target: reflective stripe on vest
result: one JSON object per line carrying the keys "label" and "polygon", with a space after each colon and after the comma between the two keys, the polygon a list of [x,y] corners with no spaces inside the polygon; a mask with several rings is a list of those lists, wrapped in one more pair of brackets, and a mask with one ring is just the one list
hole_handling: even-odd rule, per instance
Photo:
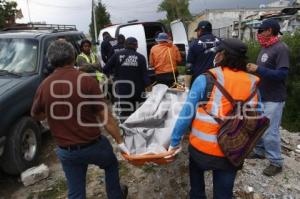
{"label": "reflective stripe on vest", "polygon": [[198,129],[192,128],[191,133],[197,137],[205,141],[210,142],[217,143],[217,135],[210,135],[203,132],[196,130]]}
{"label": "reflective stripe on vest", "polygon": [[[192,123],[192,127],[190,135],[190,142],[193,147],[202,152],[211,155],[221,157],[225,157],[217,141],[217,136],[220,126],[215,119],[206,112],[208,112],[217,117],[221,119],[226,115],[231,111],[232,107],[230,103],[223,95],[221,91],[214,86],[210,97],[208,101],[205,106],[205,110],[200,105],[198,108],[194,119]],[[254,90],[259,79],[255,76],[241,71],[233,71],[227,67],[222,68],[218,67],[210,70],[219,83],[231,94],[234,99],[239,100],[246,100],[251,94]],[[254,104],[257,103],[257,96],[249,102]],[[240,80],[240,84],[236,82]]]}
{"label": "reflective stripe on vest", "polygon": [[195,118],[199,120],[205,121],[205,122],[214,124],[218,124],[214,118],[207,114],[202,113],[198,112],[197,111]]}
{"label": "reflective stripe on vest", "polygon": [[105,75],[99,71],[97,69],[95,73],[96,74],[96,78],[99,82],[103,82],[105,79]]}
{"label": "reflective stripe on vest", "polygon": [[[256,81],[256,79],[254,75],[250,74],[248,74],[249,77],[251,81],[251,93],[255,91]],[[248,103],[250,105],[255,105],[255,102],[259,101],[258,100],[257,94],[256,96],[251,99]]]}
{"label": "reflective stripe on vest", "polygon": [[[85,54],[84,53],[80,53],[79,56],[83,57],[86,61],[87,63],[92,64],[96,63],[96,57],[94,53],[92,53],[90,54],[90,58]],[[90,59],[91,57],[91,61]]]}
{"label": "reflective stripe on vest", "polygon": [[223,157],[224,157],[224,153],[222,152],[220,147],[218,143],[212,142],[207,142],[199,138],[192,134],[190,134],[189,138],[189,142],[198,150],[204,153],[209,154],[214,156]]}
{"label": "reflective stripe on vest", "polygon": [[[215,93],[214,100],[212,102],[212,107],[211,112],[212,114],[217,116],[218,114],[219,116],[219,107],[221,103],[222,96],[223,96],[220,90],[215,88]],[[223,87],[224,83],[224,78],[223,73],[221,67],[217,67],[218,68],[215,68],[217,82],[218,81]]]}

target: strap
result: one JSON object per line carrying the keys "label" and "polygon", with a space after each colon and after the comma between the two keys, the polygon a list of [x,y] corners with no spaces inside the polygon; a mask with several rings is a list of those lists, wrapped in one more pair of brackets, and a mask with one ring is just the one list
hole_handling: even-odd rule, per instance
{"label": "strap", "polygon": [[[209,74],[207,75],[214,77],[212,78],[211,79],[217,87],[220,90],[227,100],[231,103],[233,107],[236,105],[237,101],[232,98],[232,97],[226,90],[215,78],[213,74],[209,71],[207,71],[206,74]],[[255,89],[246,100],[242,101],[245,103],[249,102],[256,94],[257,92],[257,86],[255,86]]]}
{"label": "strap", "polygon": [[212,79],[213,82],[225,97],[231,104],[234,107],[236,104],[236,99],[235,101],[232,97],[226,90],[215,78],[213,74],[209,71],[205,72],[210,76],[214,77]]}
{"label": "strap", "polygon": [[[208,71],[204,74],[207,75],[209,77],[213,77],[209,79],[217,86],[217,87],[225,97],[231,104],[234,108],[237,103],[237,101],[232,98],[232,97],[226,90],[215,78],[213,74],[209,71]],[[224,122],[224,121],[211,113],[207,111],[203,103],[202,105],[201,105],[204,111],[209,115],[214,118],[214,119],[218,124],[222,125]],[[256,86],[254,92],[252,92],[250,96],[243,102],[246,103],[249,101],[256,95],[257,91],[257,87]]]}
{"label": "strap", "polygon": [[222,125],[224,122],[223,120],[219,118],[215,115],[207,111],[207,110],[204,104],[201,105],[201,106],[205,112],[215,120],[218,124]]}
{"label": "strap", "polygon": [[176,77],[173,63],[171,55],[170,48],[168,48],[169,59],[171,64],[173,76],[175,82],[175,86],[177,84],[177,80]]}

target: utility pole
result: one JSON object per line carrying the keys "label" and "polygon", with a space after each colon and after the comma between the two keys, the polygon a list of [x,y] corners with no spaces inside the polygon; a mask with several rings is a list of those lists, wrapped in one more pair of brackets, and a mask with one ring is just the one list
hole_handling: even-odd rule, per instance
{"label": "utility pole", "polygon": [[239,14],[238,18],[239,16],[238,27],[238,37],[241,41],[242,37],[242,14],[240,10]]}
{"label": "utility pole", "polygon": [[96,10],[95,12],[97,4],[96,7],[94,1],[95,0],[92,0],[92,6],[93,20],[94,28],[94,32],[95,36],[94,34],[95,42],[98,42],[97,35],[97,31],[96,16]]}
{"label": "utility pole", "polygon": [[29,23],[32,23],[31,18],[29,4],[29,0],[27,0],[27,7],[28,11]]}

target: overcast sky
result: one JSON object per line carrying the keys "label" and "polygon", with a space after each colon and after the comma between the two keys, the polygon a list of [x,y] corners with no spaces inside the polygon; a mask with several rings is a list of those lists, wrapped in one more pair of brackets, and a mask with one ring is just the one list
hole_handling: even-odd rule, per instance
{"label": "overcast sky", "polygon": [[[79,30],[83,31],[87,34],[88,30],[88,26],[91,21],[91,10],[92,0],[53,0],[49,1],[41,0],[16,0],[22,11],[24,17],[17,22],[27,22],[31,19],[32,22],[42,22],[58,24],[75,24]],[[111,15],[111,19],[113,23],[123,23],[137,18],[140,21],[151,21],[166,17],[164,13],[157,13],[158,4],[163,0],[101,0],[106,6],[108,11]],[[257,7],[261,4],[272,2],[275,0],[190,0],[190,10],[192,14],[196,14],[205,9],[216,8],[234,8]],[[29,18],[28,6],[30,12],[30,16]]]}

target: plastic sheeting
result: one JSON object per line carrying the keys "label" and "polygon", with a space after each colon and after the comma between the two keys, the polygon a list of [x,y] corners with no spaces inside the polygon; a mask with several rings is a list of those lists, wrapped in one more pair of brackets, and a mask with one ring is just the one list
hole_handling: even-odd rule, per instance
{"label": "plastic sheeting", "polygon": [[124,136],[125,144],[129,150],[131,154],[158,154],[166,151],[170,143],[171,134],[174,127],[179,114],[187,96],[187,92],[182,92],[170,89],[166,85],[159,84],[154,86],[149,96],[142,106],[137,109],[125,122],[120,125],[124,132]]}

